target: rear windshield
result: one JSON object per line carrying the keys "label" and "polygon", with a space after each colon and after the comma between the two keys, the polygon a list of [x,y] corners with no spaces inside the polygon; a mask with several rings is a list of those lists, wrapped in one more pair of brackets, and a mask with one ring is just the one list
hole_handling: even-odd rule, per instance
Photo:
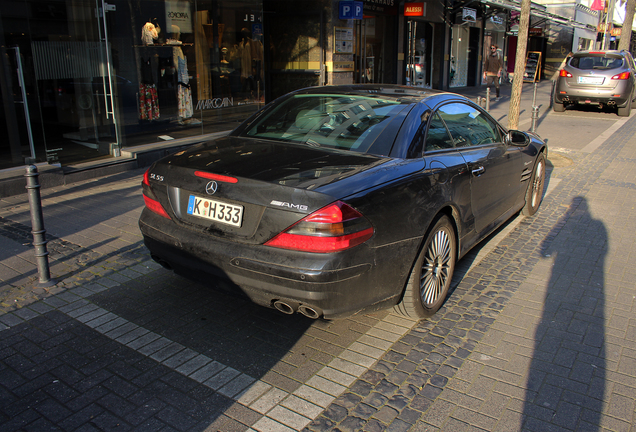
{"label": "rear windshield", "polygon": [[293,95],[279,105],[267,112],[245,131],[242,135],[263,139],[271,139],[304,144],[317,147],[324,147],[354,151],[363,153],[368,152],[381,131],[386,127],[395,116],[408,105],[394,99],[355,95],[311,94]]}
{"label": "rear windshield", "polygon": [[601,55],[589,55],[585,56],[574,56],[570,61],[570,66],[584,70],[601,70],[614,69],[622,67],[624,62],[623,58],[619,56]]}

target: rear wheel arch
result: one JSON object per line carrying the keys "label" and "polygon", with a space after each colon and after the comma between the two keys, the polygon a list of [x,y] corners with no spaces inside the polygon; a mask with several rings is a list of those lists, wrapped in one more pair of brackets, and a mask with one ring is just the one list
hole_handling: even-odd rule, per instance
{"label": "rear wheel arch", "polygon": [[[394,306],[394,311],[402,315],[417,319],[427,318],[433,315],[444,303],[450,287],[450,281],[455,265],[459,258],[459,241],[460,235],[458,229],[460,217],[459,212],[452,206],[449,205],[439,210],[431,221],[422,237],[422,240],[410,268],[409,274],[402,291],[399,303]],[[440,296],[433,307],[428,309],[420,304],[420,294],[419,287],[421,274],[422,259],[430,245],[431,236],[434,235],[433,230],[437,230],[446,227],[451,231],[449,236],[453,244],[453,250],[451,254],[450,275],[447,283]]]}

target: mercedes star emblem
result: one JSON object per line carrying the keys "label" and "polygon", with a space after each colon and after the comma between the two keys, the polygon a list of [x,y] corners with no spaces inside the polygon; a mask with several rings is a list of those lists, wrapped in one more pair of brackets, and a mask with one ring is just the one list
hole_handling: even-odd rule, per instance
{"label": "mercedes star emblem", "polygon": [[209,182],[208,182],[205,189],[207,194],[211,195],[215,194],[218,188],[217,182],[215,181],[211,181]]}

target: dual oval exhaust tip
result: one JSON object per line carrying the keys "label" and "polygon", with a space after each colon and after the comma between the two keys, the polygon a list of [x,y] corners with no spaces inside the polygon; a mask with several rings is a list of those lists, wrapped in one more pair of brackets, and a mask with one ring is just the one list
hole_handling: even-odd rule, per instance
{"label": "dual oval exhaust tip", "polygon": [[304,315],[309,318],[313,319],[317,319],[322,316],[322,312],[320,309],[312,307],[307,305],[292,301],[282,300],[274,300],[273,304],[274,308],[278,310],[283,313],[290,315],[298,312]]}

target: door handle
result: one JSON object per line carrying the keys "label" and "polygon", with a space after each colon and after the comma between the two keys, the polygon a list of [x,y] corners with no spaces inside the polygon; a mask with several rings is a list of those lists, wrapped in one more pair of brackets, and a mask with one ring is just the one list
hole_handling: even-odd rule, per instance
{"label": "door handle", "polygon": [[477,168],[472,170],[472,174],[477,177],[481,175],[485,172],[485,168],[482,166],[481,166]]}

